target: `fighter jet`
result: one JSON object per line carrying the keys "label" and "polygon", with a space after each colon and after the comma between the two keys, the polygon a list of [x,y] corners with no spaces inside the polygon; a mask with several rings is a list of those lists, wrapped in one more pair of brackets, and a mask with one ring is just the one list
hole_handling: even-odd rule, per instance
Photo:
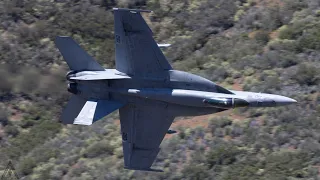
{"label": "fighter jet", "polygon": [[166,133],[174,132],[168,130],[175,117],[182,116],[194,116],[211,114],[239,107],[270,107],[288,105],[297,102],[293,99],[278,95],[230,90],[224,88],[205,78],[186,72],[173,69],[153,38],[153,33],[141,15],[142,12],[152,12],[145,10],[114,8],[115,60],[115,69],[106,69],[101,66],[70,37],[58,36],[54,42],[71,70],[67,73],[68,89],[72,96],[62,113],[61,119],[64,124],[90,125],[119,108],[124,161],[124,167],[128,169],[150,171],[158,171],[151,168],[154,161],[160,149],[159,147]]}

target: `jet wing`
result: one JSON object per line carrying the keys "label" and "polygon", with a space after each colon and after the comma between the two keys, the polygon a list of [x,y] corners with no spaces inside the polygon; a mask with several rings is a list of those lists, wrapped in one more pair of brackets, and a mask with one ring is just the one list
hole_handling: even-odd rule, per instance
{"label": "jet wing", "polygon": [[160,102],[148,100],[138,100],[132,104],[129,104],[119,109],[120,115],[121,129],[123,146],[124,162],[125,168],[130,169],[138,170],[157,171],[150,168],[160,149],[159,146],[174,119],[174,116],[168,114],[167,103]]}
{"label": "jet wing", "polygon": [[115,27],[115,36],[116,58],[115,62],[116,64],[116,69],[131,76],[146,77],[154,76],[161,77],[165,77],[166,71],[172,69],[171,65],[170,65],[155,41],[152,36],[153,34],[151,30],[139,12],[150,12],[140,10],[128,9],[114,8],[113,11],[114,15]]}

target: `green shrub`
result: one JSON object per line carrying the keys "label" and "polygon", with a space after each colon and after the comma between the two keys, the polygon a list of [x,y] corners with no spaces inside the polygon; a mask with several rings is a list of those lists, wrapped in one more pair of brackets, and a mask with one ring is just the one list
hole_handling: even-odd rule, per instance
{"label": "green shrub", "polygon": [[294,31],[292,27],[287,27],[289,26],[285,25],[279,28],[279,38],[282,39],[293,39],[296,32]]}
{"label": "green shrub", "polygon": [[102,155],[106,153],[106,154],[111,155],[113,154],[114,147],[110,145],[107,141],[101,141],[93,144],[88,147],[83,154],[84,157],[93,158]]}
{"label": "green shrub", "polygon": [[210,168],[217,165],[229,165],[235,162],[236,160],[236,155],[240,153],[240,152],[235,146],[229,145],[220,145],[210,150],[206,156],[207,160],[207,164],[208,163]]}
{"label": "green shrub", "polygon": [[17,127],[13,125],[9,125],[5,127],[5,131],[7,135],[8,134],[10,136],[16,137],[19,133],[19,131]]}
{"label": "green shrub", "polygon": [[22,128],[27,128],[32,126],[36,123],[35,122],[34,120],[24,120],[21,125]]}
{"label": "green shrub", "polygon": [[296,54],[290,53],[292,52],[281,51],[279,59],[279,63],[278,61],[277,66],[280,67],[285,68],[296,65],[298,62],[298,56],[297,58]]}
{"label": "green shrub", "polygon": [[284,50],[294,52],[299,52],[298,45],[298,44],[297,40],[281,39],[278,39],[274,40],[268,43],[268,46],[270,50]]}
{"label": "green shrub", "polygon": [[[252,161],[254,162],[247,161],[243,161],[245,162],[238,163],[227,167],[226,171],[223,175],[223,178],[221,179],[227,180],[231,180],[235,179],[240,180],[262,180],[259,178],[261,178],[258,174],[258,173],[260,174],[263,174],[263,169],[258,169],[260,168],[259,167],[258,161]],[[259,172],[259,170],[260,170],[260,173]]]}
{"label": "green shrub", "polygon": [[320,79],[319,74],[319,69],[310,65],[306,64],[300,64],[296,73],[292,78],[296,80],[299,84],[304,85],[314,85],[318,83]]}
{"label": "green shrub", "polygon": [[226,126],[228,126],[232,124],[232,121],[227,117],[218,117],[220,118],[215,118],[210,120],[210,125],[213,126],[223,128]]}
{"label": "green shrub", "polygon": [[257,32],[254,37],[257,41],[262,43],[263,44],[264,44],[268,43],[270,39],[269,34],[269,32],[267,31],[257,31]]}
{"label": "green shrub", "polygon": [[212,135],[212,136],[223,137],[225,135],[223,127],[224,129],[226,126],[230,126],[232,123],[232,121],[226,117],[221,117],[219,118],[214,118],[210,119],[209,123],[208,128]]}
{"label": "green shrub", "polygon": [[280,177],[293,177],[298,178],[302,176],[301,172],[302,168],[307,161],[308,163],[308,156],[306,153],[290,151],[282,151],[274,153],[273,153],[267,156],[266,159],[266,168],[265,166],[266,176],[264,176],[268,179],[272,178],[281,179]]}
{"label": "green shrub", "polygon": [[21,91],[19,92],[25,92],[29,93],[33,92],[38,88],[39,82],[40,73],[36,70],[35,69],[31,69],[24,72],[23,71],[23,75],[21,75],[20,84],[21,85],[19,90]]}
{"label": "green shrub", "polygon": [[0,124],[1,122],[2,126],[6,126],[8,123],[8,116],[6,110],[0,106]]}
{"label": "green shrub", "polygon": [[[0,72],[0,95],[2,95],[2,93],[10,93],[12,90],[14,86],[14,82],[15,83],[12,77],[14,75],[12,74],[5,69],[7,67],[5,67],[2,69],[1,67]],[[1,55],[0,57],[1,59]]]}
{"label": "green shrub", "polygon": [[27,175],[32,173],[33,169],[36,165],[36,163],[34,159],[29,157],[28,157],[24,159],[23,159],[19,165],[18,170],[18,172],[24,175]]}
{"label": "green shrub", "polygon": [[320,50],[320,25],[318,25],[318,27],[312,29],[307,31],[300,37],[298,41],[299,43],[299,48],[302,49],[309,49]]}
{"label": "green shrub", "polygon": [[43,120],[43,121],[36,125],[31,127],[29,131],[21,133],[14,138],[13,139],[9,139],[9,143],[12,144],[4,150],[10,158],[15,159],[19,157],[19,156],[28,152],[34,148],[38,145],[41,144],[47,140],[47,138],[53,137],[56,133],[60,131],[61,125],[61,124],[51,120]]}
{"label": "green shrub", "polygon": [[202,164],[192,164],[185,166],[182,171],[183,176],[184,178],[182,179],[195,180],[200,180],[205,179],[209,177],[209,173],[208,172],[207,167]]}

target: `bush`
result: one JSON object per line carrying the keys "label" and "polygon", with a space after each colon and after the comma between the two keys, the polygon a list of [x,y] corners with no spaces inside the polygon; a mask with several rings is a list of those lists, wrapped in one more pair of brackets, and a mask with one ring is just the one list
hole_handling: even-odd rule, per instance
{"label": "bush", "polygon": [[285,25],[279,28],[279,38],[282,39],[294,39],[295,37],[295,33],[296,33],[293,29],[292,27],[287,27],[289,26]]}
{"label": "bush", "polygon": [[226,126],[228,126],[232,124],[232,122],[229,118],[225,117],[222,117],[218,118],[214,118],[210,120],[210,126],[213,126],[223,128]]}
{"label": "bush", "polygon": [[[246,161],[232,165],[228,167],[227,168],[226,173],[223,174],[223,178],[221,179],[227,180],[231,180],[235,179],[240,180],[259,180],[260,176],[259,175],[259,170],[263,170],[261,169],[259,169],[259,165],[257,160],[255,161]],[[261,172],[263,172],[264,171],[260,171]]]}
{"label": "bush", "polygon": [[8,123],[8,116],[6,110],[0,106],[0,124],[1,122],[2,126],[6,126]]}
{"label": "bush", "polygon": [[106,153],[106,154],[111,155],[113,154],[114,147],[110,145],[107,141],[101,141],[96,143],[95,143],[91,145],[87,148],[83,154],[84,157],[93,158],[102,155]]}
{"label": "bush", "polygon": [[319,75],[318,70],[317,68],[310,65],[305,64],[300,64],[296,73],[292,78],[296,80],[299,84],[304,85],[308,85],[308,86],[317,84],[320,78]]}
{"label": "bush", "polygon": [[23,71],[17,83],[19,85],[18,89],[18,93],[19,92],[31,93],[38,89],[39,81],[40,74],[38,70],[34,69],[29,69],[24,71]]}
{"label": "bush", "polygon": [[282,39],[276,39],[278,40],[274,40],[268,43],[268,46],[270,50],[277,50],[279,51],[284,50],[294,52],[299,52],[298,47],[298,42],[295,40],[290,40],[286,39],[280,40]]}
{"label": "bush", "polygon": [[6,69],[2,69],[1,67],[0,72],[0,96],[3,93],[10,93],[12,90],[14,86],[14,82],[12,76],[12,74]]}
{"label": "bush", "polygon": [[269,35],[268,31],[257,31],[257,32],[254,37],[257,41],[262,43],[263,44],[267,44],[270,38],[269,39]]}
{"label": "bush", "polygon": [[185,166],[182,171],[183,176],[184,178],[182,179],[199,180],[205,179],[210,176],[209,175],[207,168],[202,164],[191,164],[186,166]]}
{"label": "bush", "polygon": [[265,82],[264,83],[264,89],[267,91],[265,92],[270,92],[270,89],[274,89],[279,90],[281,86],[279,78],[275,76],[270,76],[272,77],[267,77]]}
{"label": "bush", "polygon": [[222,137],[226,134],[225,133],[223,128],[227,126],[230,126],[232,123],[232,121],[226,117],[222,117],[218,118],[214,118],[210,119],[209,123],[208,128],[212,135],[213,136]]}
{"label": "bush", "polygon": [[320,50],[320,29],[319,31],[320,26],[318,25],[319,26],[315,28],[307,31],[300,37],[298,41],[299,43],[299,48],[302,49],[309,49]]}
{"label": "bush", "polygon": [[265,169],[267,177],[265,178],[270,179],[281,179],[284,177],[292,177],[299,178],[300,175],[302,175],[301,172],[302,168],[300,168],[304,166],[304,163],[308,162],[308,156],[306,153],[286,151],[282,151],[284,152],[277,152],[270,155],[266,157],[266,165]]}
{"label": "bush", "polygon": [[9,125],[5,127],[5,131],[7,135],[8,133],[9,137],[10,135],[14,137],[16,137],[19,133],[19,131],[17,127],[13,125]]}
{"label": "bush", "polygon": [[5,151],[10,158],[15,159],[19,157],[19,156],[28,152],[34,148],[38,145],[41,144],[47,140],[47,138],[52,137],[58,132],[60,131],[61,125],[61,124],[51,120],[45,120],[36,125],[31,127],[28,131],[21,133],[15,138],[14,139],[10,139],[9,142],[12,145],[6,148],[5,147]]}
{"label": "bush", "polygon": [[208,163],[210,168],[217,165],[229,165],[235,162],[236,160],[236,154],[237,156],[240,152],[235,146],[229,145],[219,145],[221,146],[217,146],[208,152],[207,156],[206,154],[207,159],[207,163]]}
{"label": "bush", "polygon": [[23,121],[22,122],[21,127],[23,128],[27,128],[33,126],[35,123],[35,121],[31,120],[25,120]]}
{"label": "bush", "polygon": [[236,137],[242,135],[244,132],[243,128],[238,124],[234,124],[232,127],[231,132],[230,133],[232,137]]}
{"label": "bush", "polygon": [[36,167],[36,162],[32,159],[34,158],[28,158],[30,157],[23,159],[21,163],[19,164],[18,169],[19,173],[24,174],[22,175],[27,175],[32,173],[34,167]]}

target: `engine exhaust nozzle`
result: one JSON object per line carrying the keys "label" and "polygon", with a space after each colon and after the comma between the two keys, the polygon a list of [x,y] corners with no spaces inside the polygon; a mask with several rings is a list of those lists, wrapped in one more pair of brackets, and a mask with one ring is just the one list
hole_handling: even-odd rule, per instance
{"label": "engine exhaust nozzle", "polygon": [[79,94],[77,93],[79,92],[77,87],[77,83],[74,83],[72,82],[68,84],[68,90],[67,88],[68,92],[75,94]]}

